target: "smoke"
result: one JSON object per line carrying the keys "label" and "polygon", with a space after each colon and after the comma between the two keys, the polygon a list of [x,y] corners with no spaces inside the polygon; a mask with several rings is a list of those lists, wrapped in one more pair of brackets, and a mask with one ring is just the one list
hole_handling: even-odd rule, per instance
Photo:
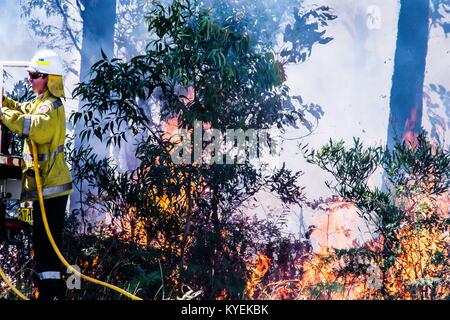
{"label": "smoke", "polygon": [[[30,60],[37,46],[30,34],[28,29],[21,19],[20,14],[20,8],[16,0],[1,0],[2,8],[0,11],[0,61],[23,60]],[[5,82],[5,90],[8,91],[12,90],[14,83],[18,81],[26,78],[26,72],[21,69],[8,69],[6,70],[11,77],[8,77]]]}

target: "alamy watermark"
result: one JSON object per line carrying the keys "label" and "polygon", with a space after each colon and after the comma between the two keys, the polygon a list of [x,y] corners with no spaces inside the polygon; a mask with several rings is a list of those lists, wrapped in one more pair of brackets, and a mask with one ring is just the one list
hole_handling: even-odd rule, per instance
{"label": "alamy watermark", "polygon": [[[68,269],[67,269],[66,273],[71,275],[67,277],[66,281],[66,285],[69,290],[73,290],[75,289],[80,290],[81,288],[81,278],[75,273],[72,270]],[[76,265],[74,265],[70,266],[77,271],[79,274],[80,272],[80,268]]]}
{"label": "alamy watermark", "polygon": [[175,145],[171,155],[172,161],[176,164],[191,164],[195,163],[200,164],[243,164],[247,161],[256,161],[267,160],[273,162],[278,160],[280,152],[280,144],[277,138],[279,136],[277,130],[271,129],[229,129],[221,130],[213,128],[205,129],[203,122],[195,120],[193,130],[179,129],[172,137],[178,141],[172,141]]}

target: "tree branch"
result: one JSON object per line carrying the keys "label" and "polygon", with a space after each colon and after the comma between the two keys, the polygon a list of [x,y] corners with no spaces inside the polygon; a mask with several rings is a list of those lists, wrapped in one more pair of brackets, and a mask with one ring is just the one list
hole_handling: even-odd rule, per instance
{"label": "tree branch", "polygon": [[[64,23],[64,27],[66,28],[73,43],[78,52],[81,54],[81,49],[76,38],[73,33],[71,28],[69,27],[67,14],[64,11],[62,7],[61,2],[60,0],[56,0],[55,3],[57,7],[58,11],[59,11],[63,18]],[[78,0],[77,0],[77,4],[78,4]]]}

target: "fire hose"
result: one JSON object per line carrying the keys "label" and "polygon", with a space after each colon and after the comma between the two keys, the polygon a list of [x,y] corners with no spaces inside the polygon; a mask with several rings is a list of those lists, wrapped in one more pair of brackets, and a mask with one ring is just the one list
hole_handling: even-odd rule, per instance
{"label": "fire hose", "polygon": [[[85,280],[95,284],[100,285],[115,291],[133,300],[142,300],[142,299],[116,286],[85,275],[74,268],[70,265],[61,253],[54,240],[49,227],[45,209],[42,191],[42,184],[39,169],[38,161],[35,161],[38,157],[37,145],[31,140],[33,155],[33,161],[35,173],[38,194],[38,198],[42,215],[42,219],[47,236],[52,246],[52,247],[59,259],[68,270],[77,276]],[[18,290],[8,278],[0,266],[0,276],[13,291],[19,297],[24,300],[30,300],[23,293]],[[0,77],[3,77],[3,67],[27,67],[29,63],[27,62],[21,61],[1,62],[0,60]],[[0,81],[0,106],[2,106],[3,90],[3,81]]]}
{"label": "fire hose", "polygon": [[80,272],[71,266],[64,257],[57,246],[51,233],[47,219],[42,191],[42,187],[41,178],[39,172],[38,161],[34,160],[38,158],[38,153],[36,144],[32,141],[31,141],[33,152],[33,160],[36,180],[39,200],[43,223],[49,240],[55,252],[60,260],[67,269],[74,274],[79,277],[89,282],[103,286],[113,290],[133,300],[142,300],[142,299],[118,287],[108,283],[93,278],[85,275]]}
{"label": "fire hose", "polygon": [[0,268],[0,275],[1,277],[5,282],[13,291],[14,293],[22,299],[25,300],[29,300],[29,298],[27,297],[14,286],[5,274],[1,267]]}
{"label": "fire hose", "polygon": [[[38,193],[40,207],[42,216],[42,220],[49,240],[56,254],[65,267],[71,272],[77,276],[84,279],[89,282],[103,286],[113,290],[133,300],[142,300],[142,299],[118,287],[113,285],[85,275],[80,272],[71,266],[64,257],[61,253],[55,242],[50,230],[47,218],[45,209],[43,196],[42,191],[42,185],[41,178],[39,172],[38,161],[33,161]],[[26,296],[15,287],[5,274],[0,267],[0,276],[5,282],[13,291],[19,297],[24,300],[30,300]],[[37,154],[38,154],[36,145],[32,140],[33,159],[38,159]]]}

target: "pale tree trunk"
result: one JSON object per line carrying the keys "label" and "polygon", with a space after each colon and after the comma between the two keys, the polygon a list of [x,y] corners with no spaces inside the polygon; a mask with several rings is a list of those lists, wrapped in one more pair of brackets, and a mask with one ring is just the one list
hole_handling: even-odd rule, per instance
{"label": "pale tree trunk", "polygon": [[[80,82],[84,82],[89,80],[89,72],[92,65],[96,62],[101,59],[101,49],[106,54],[108,58],[112,58],[114,51],[114,36],[116,20],[116,10],[117,0],[80,0],[76,3],[81,4],[81,15],[83,22],[83,36],[81,52]],[[109,156],[109,151],[105,144],[95,137],[88,141],[81,142],[80,133],[83,128],[82,121],[75,127],[75,141],[74,146],[77,150],[82,147],[92,147],[94,152],[101,158]],[[71,197],[71,210],[83,208],[83,194],[90,189],[86,184],[81,184],[82,193],[75,189]],[[84,102],[80,100],[80,109]]]}

